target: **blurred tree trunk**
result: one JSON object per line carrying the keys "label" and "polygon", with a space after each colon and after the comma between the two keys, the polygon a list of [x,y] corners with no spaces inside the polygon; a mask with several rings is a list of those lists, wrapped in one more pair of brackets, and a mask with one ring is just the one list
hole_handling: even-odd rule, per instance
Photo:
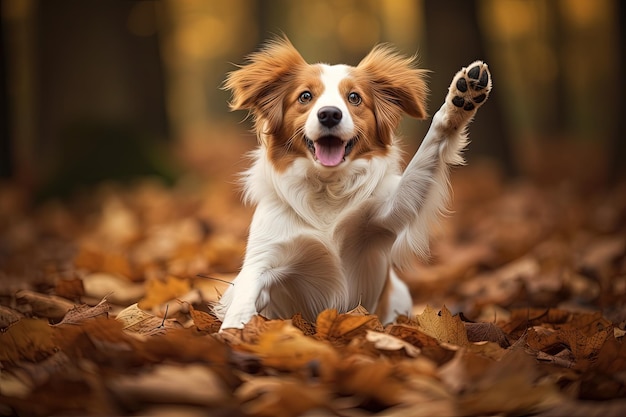
{"label": "blurred tree trunk", "polygon": [[[484,46],[480,28],[478,24],[477,2],[465,0],[425,0],[424,5],[426,28],[426,68],[433,71],[430,78],[432,112],[436,111],[444,98],[453,75],[462,67],[477,59],[489,62]],[[466,159],[471,162],[478,156],[486,156],[499,163],[506,174],[513,175],[518,172],[510,150],[510,137],[507,133],[498,95],[497,80],[498,74],[492,72],[495,87],[487,103],[480,109],[477,117],[470,127],[471,144],[466,154]]]}

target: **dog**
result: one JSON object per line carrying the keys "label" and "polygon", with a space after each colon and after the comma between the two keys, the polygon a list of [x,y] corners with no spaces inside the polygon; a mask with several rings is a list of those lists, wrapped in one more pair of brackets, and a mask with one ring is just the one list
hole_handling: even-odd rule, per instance
{"label": "dog", "polygon": [[402,172],[403,157],[395,131],[404,114],[420,119],[426,118],[427,71],[416,68],[416,57],[404,57],[388,45],[378,45],[356,66],[319,64],[308,64],[287,38],[281,37],[270,41],[247,58],[247,62],[227,75],[224,88],[232,93],[231,110],[249,110],[260,145],[251,154],[252,166],[242,174],[244,200],[256,206],[250,227],[242,269],[213,309],[222,322],[221,329],[241,328],[255,315],[287,319],[298,313],[312,323],[324,308],[347,312],[360,305],[386,323],[393,322],[399,314],[411,314],[413,302],[408,287],[396,274],[413,260],[428,253],[429,229],[445,210],[450,191],[449,172],[451,166],[464,163],[462,152],[468,142],[466,130],[468,125],[491,91],[491,75],[485,62],[477,61],[462,69],[454,76],[444,103],[432,118],[432,123],[417,152]]}

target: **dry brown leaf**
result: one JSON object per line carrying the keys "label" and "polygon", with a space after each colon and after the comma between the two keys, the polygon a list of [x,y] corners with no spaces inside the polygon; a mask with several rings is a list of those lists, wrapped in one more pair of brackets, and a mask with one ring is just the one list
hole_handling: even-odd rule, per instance
{"label": "dry brown leaf", "polygon": [[55,294],[61,297],[72,300],[77,300],[85,294],[85,292],[82,279],[75,278],[73,279],[60,279],[56,282],[55,289]]}
{"label": "dry brown leaf", "polygon": [[485,369],[493,363],[492,359],[470,352],[465,349],[460,349],[455,354],[452,360],[440,366],[437,373],[440,378],[453,393],[457,394],[465,391],[468,387],[474,383],[475,379],[479,377],[484,373]]}
{"label": "dry brown leaf", "polygon": [[146,283],[146,295],[138,304],[140,309],[149,310],[153,308],[169,301],[185,295],[190,291],[190,284],[189,280],[169,276],[165,281],[157,280],[158,279],[151,280]]}
{"label": "dry brown leaf", "polygon": [[199,362],[212,365],[212,369],[222,377],[224,381],[231,385],[235,386],[238,381],[233,375],[229,362],[230,351],[226,345],[210,335],[197,331],[193,328],[184,329],[179,327],[178,329],[170,329],[165,333],[158,334],[139,341],[134,339],[136,354],[140,360],[150,363],[161,363],[165,360],[180,363],[195,363]]}
{"label": "dry brown leaf", "polygon": [[328,339],[331,328],[335,320],[339,315],[336,309],[327,309],[319,313],[317,317],[316,322],[315,328],[316,330],[315,337],[323,340]]}
{"label": "dry brown leaf", "polygon": [[409,343],[421,349],[421,353],[438,364],[442,364],[448,361],[454,356],[454,352],[441,346],[438,340],[420,330],[415,326],[404,324],[398,324],[389,327],[387,330],[389,334]]}
{"label": "dry brown leaf", "polygon": [[492,323],[468,323],[464,323],[467,333],[467,337],[470,342],[478,342],[485,341],[494,342],[504,348],[509,347],[510,344],[506,335],[499,327]]}
{"label": "dry brown leaf", "polygon": [[557,337],[570,348],[577,364],[577,368],[582,369],[586,368],[590,362],[594,360],[608,337],[613,337],[613,330],[610,326],[597,332],[593,336],[588,336],[584,333],[576,329],[564,330],[557,332]]}
{"label": "dry brown leaf", "polygon": [[309,336],[313,336],[315,333],[315,328],[313,324],[304,319],[300,313],[298,313],[292,317],[291,321],[293,325],[301,331],[304,335]]}
{"label": "dry brown leaf", "polygon": [[141,402],[161,404],[166,403],[199,405],[204,406],[209,406],[228,401],[230,396],[221,378],[206,365],[198,364],[159,364],[148,372],[144,373],[117,376],[108,380],[107,385],[117,400],[130,405]]}
{"label": "dry brown leaf", "polygon": [[544,351],[557,344],[560,343],[560,340],[557,332],[549,328],[545,328],[540,326],[536,326],[527,330],[525,341],[528,346],[532,349],[539,351]]}
{"label": "dry brown leaf", "polygon": [[[487,415],[497,413],[501,413],[509,415],[520,415],[536,413],[558,404],[562,399],[556,387],[550,381],[538,382],[539,373],[533,360],[520,349],[513,349],[499,361],[493,361],[482,368],[481,372],[475,374],[472,383],[465,385],[465,390],[459,397],[459,410],[470,415]],[[464,361],[466,366],[475,366],[476,356]]]}
{"label": "dry brown leaf", "polygon": [[511,316],[508,322],[502,325],[502,328],[505,333],[509,334],[516,330],[529,328],[538,323],[545,324],[561,324],[566,322],[571,319],[572,314],[571,312],[563,309],[545,309],[532,308],[528,309],[513,309],[511,312]]}
{"label": "dry brown leaf", "polygon": [[287,321],[283,321],[281,325],[276,325],[260,334],[256,344],[245,343],[237,346],[237,348],[252,352],[258,355],[264,365],[285,370],[298,370],[308,365],[313,361],[317,361],[323,369],[332,369],[338,359],[337,352],[328,344],[305,335]]}
{"label": "dry brown leaf", "polygon": [[107,298],[113,303],[125,306],[137,302],[146,292],[145,286],[141,283],[134,283],[125,278],[110,273],[100,272],[96,272],[87,275],[82,279],[85,295],[98,299]]}
{"label": "dry brown leaf", "polygon": [[99,244],[89,240],[79,243],[77,254],[74,259],[74,266],[79,269],[84,269],[91,272],[102,272],[125,277],[134,281],[142,278],[142,275],[136,266],[129,260],[127,252],[119,249],[121,248],[114,246],[109,246],[103,247]]}
{"label": "dry brown leaf", "polygon": [[76,306],[69,310],[58,325],[71,324],[77,324],[85,320],[101,316],[107,316],[109,311],[112,309],[106,298],[104,298],[95,306],[90,306],[85,304]]}
{"label": "dry brown leaf", "polygon": [[182,327],[176,320],[161,318],[146,312],[139,308],[137,304],[133,304],[117,314],[116,319],[119,322],[123,324],[124,330],[134,333],[148,335],[157,333],[161,330],[172,328],[178,328]]}
{"label": "dry brown leaf", "polygon": [[466,329],[463,323],[458,316],[453,316],[445,306],[441,309],[441,314],[429,306],[427,306],[422,314],[418,315],[417,319],[420,329],[440,342],[453,344],[459,346],[465,346],[469,345]]}
{"label": "dry brown leaf", "polygon": [[341,361],[336,375],[338,392],[344,395],[351,395],[363,402],[374,402],[380,405],[387,407],[401,404],[408,392],[409,388],[405,382],[403,376],[398,373],[396,368],[389,361],[381,359],[377,360],[359,355],[355,355]]}
{"label": "dry brown leaf", "polygon": [[33,361],[40,360],[47,356],[55,349],[56,345],[53,340],[53,330],[46,320],[28,318],[24,318],[10,326],[4,332],[0,333],[0,361],[16,361],[22,359]]}
{"label": "dry brown leaf", "polygon": [[[254,315],[240,332],[241,334],[241,341],[247,343],[254,344],[258,343],[261,334],[271,329],[281,328],[285,325],[283,320],[269,320],[264,317],[259,315]],[[235,329],[226,329],[229,330],[233,330],[232,335],[235,335],[239,332]]]}
{"label": "dry brown leaf", "polygon": [[397,351],[404,350],[407,356],[412,357],[417,357],[421,353],[420,349],[407,342],[389,334],[368,330],[367,329],[366,340],[374,345],[376,349],[384,351]]}
{"label": "dry brown leaf", "polygon": [[334,310],[325,310],[318,315],[316,323],[316,331],[315,338],[322,340],[328,340],[339,343],[347,343],[354,338],[358,336],[363,335],[369,330],[383,331],[383,327],[376,315],[367,314],[363,315],[360,309],[357,314],[339,314]]}
{"label": "dry brown leaf", "polygon": [[120,364],[137,361],[137,350],[138,342],[126,333],[121,322],[101,316],[90,320],[84,321],[79,325],[64,325],[55,327],[54,340],[61,350],[71,358],[90,358],[100,364],[113,363]]}
{"label": "dry brown leaf", "polygon": [[3,329],[7,327],[11,324],[17,322],[24,316],[19,312],[8,307],[2,306],[0,304],[0,329]]}
{"label": "dry brown leaf", "polygon": [[536,358],[538,361],[550,363],[557,366],[568,369],[574,367],[575,363],[570,354],[566,356],[564,353],[570,353],[564,350],[557,355],[551,355],[541,351],[538,352]]}
{"label": "dry brown leaf", "polygon": [[587,401],[565,400],[561,401],[539,413],[533,415],[537,417],[561,417],[565,416],[572,417],[623,417],[626,413],[626,402],[623,398],[609,401]]}
{"label": "dry brown leaf", "polygon": [[192,305],[189,305],[189,311],[193,321],[198,330],[207,331],[213,333],[219,331],[221,323],[217,318],[205,312],[200,310],[196,310]]}
{"label": "dry brown leaf", "polygon": [[600,311],[597,311],[589,313],[573,313],[571,319],[566,325],[562,327],[563,329],[572,328],[576,329],[581,332],[582,332],[588,336],[593,336],[599,331],[609,327],[613,327],[612,323],[604,317]]}
{"label": "dry brown leaf", "polygon": [[16,293],[15,296],[18,302],[24,304],[28,304],[32,309],[33,314],[42,317],[49,318],[55,320],[61,319],[68,311],[74,307],[74,304],[63,298],[52,295],[41,294],[30,290],[21,290]]}
{"label": "dry brown leaf", "polygon": [[258,377],[251,379],[238,388],[235,395],[239,400],[245,413],[252,416],[283,417],[299,416],[308,411],[318,409],[322,410],[327,409],[330,401],[330,396],[326,388],[320,385],[306,384],[301,381],[286,377],[281,378],[275,377]]}

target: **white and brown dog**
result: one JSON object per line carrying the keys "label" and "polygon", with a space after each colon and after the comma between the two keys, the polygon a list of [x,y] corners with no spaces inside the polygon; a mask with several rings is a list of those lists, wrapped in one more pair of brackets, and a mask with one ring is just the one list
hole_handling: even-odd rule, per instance
{"label": "white and brown dog", "polygon": [[414,59],[400,56],[387,46],[377,46],[355,67],[344,65],[308,64],[286,38],[269,42],[262,50],[252,54],[246,64],[228,75],[225,85],[233,94],[231,109],[249,109],[254,119],[260,146],[252,153],[253,165],[243,176],[245,200],[256,205],[242,269],[214,310],[226,328],[241,328],[255,313],[271,318],[289,318],[298,312],[312,322],[323,309],[332,308],[344,313],[360,305],[378,315],[383,323],[393,321],[398,314],[410,314],[413,302],[406,286],[393,270],[406,266],[415,255],[422,255],[428,251],[429,227],[444,209],[449,193],[449,166],[463,163],[461,152],[467,144],[466,127],[492,88],[487,64],[477,61],[460,70],[453,79],[444,103],[434,116],[430,128],[417,152],[403,172],[401,168],[402,158],[395,132],[404,113],[417,118],[425,118],[426,84],[424,80],[425,71],[415,68]]}

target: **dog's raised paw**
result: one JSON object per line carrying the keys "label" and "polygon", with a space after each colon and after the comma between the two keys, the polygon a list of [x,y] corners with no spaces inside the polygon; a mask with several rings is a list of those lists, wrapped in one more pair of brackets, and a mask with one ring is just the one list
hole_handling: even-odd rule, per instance
{"label": "dog's raised paw", "polygon": [[478,108],[487,98],[490,92],[492,84],[491,77],[487,64],[480,61],[475,61],[467,67],[460,70],[455,76],[451,84],[449,91],[449,98],[451,102],[455,107],[468,111],[472,111]]}

